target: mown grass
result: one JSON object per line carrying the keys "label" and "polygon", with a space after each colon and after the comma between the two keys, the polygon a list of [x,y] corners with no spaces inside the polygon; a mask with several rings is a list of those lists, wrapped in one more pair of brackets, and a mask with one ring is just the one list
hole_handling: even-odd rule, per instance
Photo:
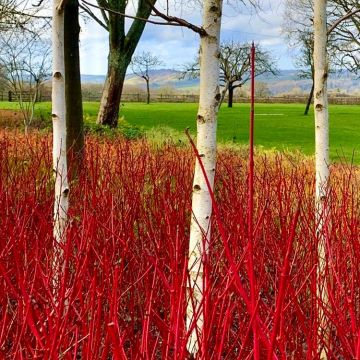
{"label": "mown grass", "polygon": [[[313,111],[307,116],[303,116],[304,104],[256,104],[255,141],[257,145],[266,149],[289,150],[297,150],[309,155],[314,154],[314,128]],[[122,105],[121,113],[126,123],[135,126],[140,127],[154,136],[157,132],[162,139],[164,135],[163,127],[172,129],[172,138],[181,140],[183,132],[188,126],[194,134],[196,127],[196,120],[197,104],[190,104],[156,103],[148,105],[139,103],[127,103]],[[360,163],[359,145],[360,141],[360,107],[355,105],[330,105],[330,155],[333,160],[344,158],[349,161],[353,158],[353,162]],[[218,130],[218,138],[220,143],[246,144],[248,139],[249,104],[235,104],[234,108],[230,109],[225,106],[221,108],[219,115]],[[86,127],[97,132],[99,129],[95,124],[99,103],[84,103],[84,115]],[[50,103],[43,103],[38,105],[38,110],[42,115],[50,119]],[[0,108],[16,108],[16,103],[0,103]]]}

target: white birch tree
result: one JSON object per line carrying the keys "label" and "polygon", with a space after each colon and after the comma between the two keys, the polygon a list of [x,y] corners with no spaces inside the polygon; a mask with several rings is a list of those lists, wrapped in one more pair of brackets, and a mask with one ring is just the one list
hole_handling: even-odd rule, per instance
{"label": "white birch tree", "polygon": [[[65,81],[64,44],[64,19],[63,4],[62,0],[54,0],[53,5],[53,30],[52,34],[53,54],[52,89],[52,110],[53,132],[53,168],[55,179],[54,223],[54,238],[56,242],[55,246],[65,241],[65,235],[67,218],[69,189],[67,177],[66,128]],[[59,268],[59,263],[61,259],[61,253],[55,252],[54,264],[55,268],[55,277],[54,282],[56,282],[56,272]]]}
{"label": "white birch tree", "polygon": [[[219,49],[222,6],[222,0],[204,0],[203,11],[203,28],[207,33],[201,37],[200,52],[200,95],[197,119],[197,149],[199,153],[211,186],[213,188],[216,163],[216,143],[217,115],[221,96],[219,88],[219,60],[220,54]],[[210,242],[211,226],[212,203],[209,191],[199,163],[196,160],[192,199],[192,214],[189,248],[189,260],[188,265],[190,282],[189,280],[187,315],[187,327],[188,331],[195,324],[193,330],[190,334],[187,346],[189,353],[195,356],[198,351],[201,340],[204,322],[203,306],[204,284],[204,272],[203,259],[208,252]]]}
{"label": "white birch tree", "polygon": [[[315,201],[316,221],[318,241],[318,270],[317,277],[318,281],[317,288],[319,301],[322,303],[318,306],[319,336],[326,340],[327,327],[326,323],[325,314],[322,307],[328,305],[325,279],[326,257],[326,231],[325,231],[327,212],[327,203],[329,180],[329,121],[327,91],[328,66],[327,53],[327,18],[326,14],[327,0],[315,0],[314,9],[314,100],[315,126],[315,148],[316,194]],[[319,350],[321,359],[327,359],[326,350],[322,346]]]}

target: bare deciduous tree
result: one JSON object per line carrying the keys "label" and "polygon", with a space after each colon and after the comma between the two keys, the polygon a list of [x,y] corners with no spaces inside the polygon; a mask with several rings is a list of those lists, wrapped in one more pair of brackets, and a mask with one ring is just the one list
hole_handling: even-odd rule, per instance
{"label": "bare deciduous tree", "polygon": [[127,31],[125,24],[125,16],[128,12],[129,0],[118,0],[112,1],[96,0],[101,11],[102,18],[98,17],[91,9],[91,5],[87,2],[83,1],[80,7],[84,10],[100,25],[109,32],[109,42],[108,69],[99,110],[97,122],[100,124],[116,127],[118,122],[119,108],[126,72],[134,52],[145,28],[146,22],[152,11],[152,6],[156,4],[156,0],[139,0],[136,5],[136,14],[132,18],[132,22]]}
{"label": "bare deciduous tree", "polygon": [[144,79],[146,83],[147,95],[147,104],[151,103],[150,102],[150,71],[163,64],[161,60],[156,56],[148,52],[143,52],[133,57],[131,62],[131,66],[133,73],[140,77]]}
{"label": "bare deciduous tree", "polygon": [[[228,42],[223,42],[220,47],[220,83],[222,87],[221,98],[221,104],[228,93],[228,107],[233,107],[233,101],[234,91],[238,88],[242,87],[250,78],[250,64],[249,60],[251,45],[250,43],[242,43],[232,41]],[[277,74],[278,70],[275,64],[276,62],[269,52],[264,49],[259,45],[256,45],[256,55],[257,63],[255,76],[259,76],[266,73],[273,74]],[[185,69],[182,76],[187,76],[193,78],[199,77],[199,60],[197,59],[193,64],[185,65]]]}
{"label": "bare deciduous tree", "polygon": [[14,94],[19,104],[23,117],[25,132],[26,132],[33,119],[34,115],[35,106],[39,98],[39,91],[42,84],[50,75],[51,64],[50,51],[51,46],[49,40],[43,38],[40,34],[18,29],[13,29],[0,33],[0,64],[3,70],[7,86]]}
{"label": "bare deciduous tree", "polygon": [[[233,107],[233,97],[235,89],[243,86],[250,78],[250,54],[251,44],[247,43],[239,43],[231,41],[222,43],[220,49],[221,53],[220,60],[220,77],[223,87],[221,103],[228,91],[228,107]],[[278,71],[275,64],[275,60],[270,53],[263,49],[260,45],[256,45],[256,62],[255,77],[267,73],[272,74],[276,74]]]}
{"label": "bare deciduous tree", "polygon": [[333,62],[339,67],[344,68],[355,74],[359,74],[360,70],[360,5],[359,0],[333,0],[329,2],[330,6],[330,10],[334,15],[332,20],[328,26],[328,35],[334,49],[335,56]]}
{"label": "bare deciduous tree", "polygon": [[[327,48],[329,67],[329,72],[338,68],[344,69],[345,68],[354,73],[359,71],[360,60],[359,56],[360,48],[360,19],[359,17],[360,9],[358,0],[328,0],[326,12],[327,18]],[[314,40],[313,24],[314,8],[314,4],[313,0],[287,0],[284,18],[283,31],[287,36],[288,41],[291,47],[300,48],[300,52],[296,52],[296,58],[295,63],[300,70],[299,75],[300,78],[307,78],[312,80],[312,84],[304,114],[307,115],[309,110],[314,91],[314,66],[313,62]]]}
{"label": "bare deciduous tree", "polygon": [[[113,127],[117,126],[120,102],[126,71],[130,63],[131,59],[144,30],[146,23],[151,23],[157,25],[184,27],[188,28],[205,37],[206,32],[203,28],[195,25],[183,19],[169,14],[169,2],[166,3],[166,10],[163,12],[158,10],[155,6],[157,0],[140,0],[131,4],[136,6],[136,12],[134,16],[127,13],[128,0],[118,0],[111,2],[107,2],[102,0],[98,0],[98,5],[96,6],[85,0],[82,0],[81,7],[84,10],[104,28],[109,32],[109,43],[108,70],[99,111],[97,123]],[[96,16],[91,9],[95,7],[100,10],[102,15],[102,19]],[[131,24],[127,32],[125,26],[125,18],[130,19]],[[199,1],[195,0],[189,3],[196,3]],[[150,14],[154,18],[149,20]],[[160,21],[152,19],[155,18],[161,19]]]}

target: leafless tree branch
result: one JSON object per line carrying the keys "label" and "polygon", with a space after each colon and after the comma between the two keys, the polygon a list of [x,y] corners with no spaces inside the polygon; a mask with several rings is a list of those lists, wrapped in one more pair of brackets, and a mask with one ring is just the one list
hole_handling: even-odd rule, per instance
{"label": "leafless tree branch", "polygon": [[165,26],[169,26],[186,27],[192,30],[197,32],[203,36],[206,35],[205,30],[187,22],[186,20],[174,17],[170,17],[157,11],[159,17],[163,18],[167,22],[154,21],[154,20],[142,18],[130,15],[110,9],[110,8],[92,4],[86,1],[87,0],[82,0],[82,3],[89,7],[97,8],[97,9],[109,12],[123,17],[135,20],[135,19],[149,23],[157,25]]}

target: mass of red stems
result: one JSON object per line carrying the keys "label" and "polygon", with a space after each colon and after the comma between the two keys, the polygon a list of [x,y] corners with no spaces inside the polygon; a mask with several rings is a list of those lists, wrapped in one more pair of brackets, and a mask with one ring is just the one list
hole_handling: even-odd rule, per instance
{"label": "mass of red stems", "polygon": [[[189,332],[185,326],[187,291],[187,264],[194,151],[188,147],[164,146],[155,150],[146,141],[130,142],[124,140],[88,138],[83,172],[71,184],[69,222],[65,244],[54,244],[52,233],[53,185],[51,166],[51,142],[49,137],[35,134],[26,138],[18,134],[6,133],[0,137],[0,359],[188,359],[186,347]],[[249,190],[247,153],[240,150],[223,150],[219,152],[214,201],[213,230],[209,254],[203,261],[208,275],[203,336],[197,359],[250,359],[254,357],[254,333],[258,338],[258,356],[262,359],[313,359],[318,357],[319,344],[326,347],[330,359],[360,359],[360,219],[359,168],[337,164],[333,168],[326,223],[327,266],[324,275],[329,301],[323,305],[317,295],[317,243],[314,202],[314,177],[312,161],[296,155],[255,155],[252,246],[253,263],[249,265]],[[63,271],[55,290],[53,258],[59,246],[63,256]],[[326,315],[327,336],[319,334],[317,310],[322,307]]]}

